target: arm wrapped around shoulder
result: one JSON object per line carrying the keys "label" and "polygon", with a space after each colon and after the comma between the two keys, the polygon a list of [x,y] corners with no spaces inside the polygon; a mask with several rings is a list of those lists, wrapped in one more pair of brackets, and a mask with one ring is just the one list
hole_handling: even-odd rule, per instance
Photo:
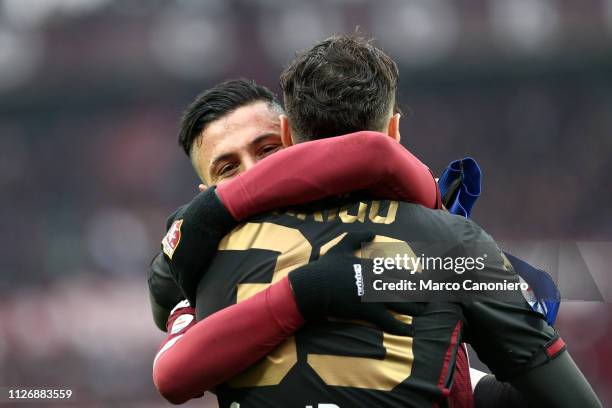
{"label": "arm wrapped around shoulder", "polygon": [[224,204],[236,220],[243,220],[252,215],[278,208],[304,203],[354,191],[365,190],[375,197],[398,200],[420,204],[429,208],[438,209],[442,208],[439,189],[429,168],[400,144],[387,135],[368,131],[302,143],[283,150],[261,161],[250,170],[225,183],[219,185],[217,191]]}
{"label": "arm wrapped around shoulder", "polygon": [[191,303],[195,304],[197,286],[202,274],[210,262],[217,248],[219,241],[237,225],[236,221],[227,210],[217,195],[214,186],[197,195],[181,212],[176,215],[175,219],[162,242],[162,250],[169,265],[171,273],[179,287],[183,290],[186,297]]}

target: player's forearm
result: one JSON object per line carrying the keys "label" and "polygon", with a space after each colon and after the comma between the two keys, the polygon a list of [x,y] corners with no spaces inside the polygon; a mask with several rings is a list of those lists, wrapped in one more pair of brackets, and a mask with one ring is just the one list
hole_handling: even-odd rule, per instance
{"label": "player's forearm", "polygon": [[474,404],[475,408],[486,408],[490,407],[503,408],[528,408],[529,404],[525,398],[526,397],[510,384],[505,382],[501,382],[496,379],[494,375],[486,374],[476,383],[474,391]]}
{"label": "player's forearm", "polygon": [[529,401],[534,406],[561,408],[593,408],[602,407],[601,403],[588,382],[566,350],[561,355],[510,381]]}
{"label": "player's forearm", "polygon": [[162,241],[162,249],[169,266],[172,277],[190,302],[195,305],[197,286],[203,272],[209,264],[216,251],[218,244],[222,237],[232,230],[237,224],[218,197],[213,186],[199,194],[177,215],[175,220]]}
{"label": "player's forearm", "polygon": [[[317,200],[334,195],[360,190],[367,190],[375,196],[417,203],[430,208],[442,208],[437,185],[430,171],[424,164],[401,145],[389,137],[373,132],[360,132],[355,134],[319,140],[294,146],[279,152],[261,162],[251,170],[240,175],[235,179],[218,186],[217,193],[235,219],[241,220],[258,213],[278,208]],[[278,171],[290,167],[291,171]],[[282,184],[282,190],[277,189]]]}
{"label": "player's forearm", "polygon": [[304,321],[298,310],[289,283],[286,278],[256,295],[242,302],[224,309],[197,323],[170,347],[160,352],[156,358],[153,371],[154,383],[161,394],[172,403],[182,403],[193,398],[238,374],[269,353],[294,332],[303,325]]}
{"label": "player's forearm", "polygon": [[[359,132],[354,134],[302,144],[280,152],[260,163],[251,170],[240,175],[235,179],[217,186],[215,191],[211,188],[200,194],[181,211],[176,214],[175,221],[162,243],[173,276],[189,300],[194,303],[197,282],[215,250],[219,240],[236,225],[236,220],[242,220],[255,214],[273,209],[317,200],[334,195],[365,189],[374,196],[417,203],[430,208],[441,208],[440,193],[432,174],[426,166],[397,142],[386,136],[375,132]],[[292,167],[290,172],[280,171],[288,167]]]}
{"label": "player's forearm", "polygon": [[399,143],[392,139],[383,137],[382,141],[378,138],[372,139],[368,142],[373,145],[368,147],[366,151],[360,154],[365,155],[362,160],[368,164],[368,168],[365,173],[369,172],[370,166],[381,167],[380,157],[386,157],[382,162],[386,165],[382,170],[379,179],[367,187],[367,191],[375,197],[386,198],[391,198],[403,201],[420,204],[428,208],[437,209],[443,209],[439,187],[433,175],[427,166]]}

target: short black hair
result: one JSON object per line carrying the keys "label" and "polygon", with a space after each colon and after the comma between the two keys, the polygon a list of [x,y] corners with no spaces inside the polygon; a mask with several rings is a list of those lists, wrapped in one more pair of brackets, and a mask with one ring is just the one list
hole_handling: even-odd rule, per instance
{"label": "short black hair", "polygon": [[232,112],[241,107],[257,102],[263,101],[268,103],[273,108],[282,113],[282,107],[273,93],[267,88],[257,84],[251,80],[241,78],[223,82],[199,94],[183,113],[180,122],[178,140],[179,144],[189,157],[195,141],[208,124]]}
{"label": "short black hair", "polygon": [[389,113],[395,106],[395,93],[397,88],[398,70],[396,63],[386,54],[357,33],[352,35],[337,35],[315,44],[311,49],[297,54],[295,58],[282,72],[280,82],[283,93],[285,107],[296,141],[305,141],[325,138],[365,130],[382,130]]}

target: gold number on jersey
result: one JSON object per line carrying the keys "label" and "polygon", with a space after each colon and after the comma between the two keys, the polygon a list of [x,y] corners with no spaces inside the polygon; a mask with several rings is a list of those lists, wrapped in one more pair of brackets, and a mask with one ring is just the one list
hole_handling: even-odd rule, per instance
{"label": "gold number on jersey", "polygon": [[[413,359],[413,337],[391,335],[383,332],[383,347],[385,351],[385,356],[382,360],[362,357],[311,354],[307,354],[307,362],[328,385],[372,389],[388,391],[407,379],[411,375]],[[407,243],[389,237],[377,235],[372,242],[377,243],[391,243],[406,244],[406,250],[414,255]],[[320,256],[324,255],[347,234],[342,234],[321,247]],[[412,323],[412,316],[395,314],[396,318],[407,324]]]}
{"label": "gold number on jersey", "polygon": [[[313,248],[299,230],[270,223],[247,223],[224,238],[217,249],[222,250],[235,250],[262,249],[279,252],[272,277],[271,282],[263,284],[246,283],[237,285],[237,303],[263,290],[284,277],[292,270],[308,263]],[[295,340],[293,336],[286,340],[277,348],[260,361],[229,381],[230,386],[237,387],[243,387],[275,385],[281,381],[297,361],[297,354]]]}
{"label": "gold number on jersey", "polygon": [[[360,357],[314,354],[307,354],[307,362],[327,385],[384,390],[391,390],[410,376],[413,362],[413,338],[383,333],[382,345],[385,350],[385,358],[379,359]],[[299,230],[271,223],[247,223],[224,238],[219,246],[218,250],[236,250],[263,249],[279,252],[270,284],[250,283],[239,284],[237,290],[237,301],[239,302],[257,293],[286,276],[291,271],[307,263],[312,253],[312,246]],[[297,353],[295,339],[293,335],[262,360],[228,382],[231,387],[246,387],[275,385],[279,383],[297,362]],[[338,243],[345,234],[341,234],[321,247],[320,256],[324,255],[329,249]],[[383,236],[376,236],[373,242],[404,242]],[[406,323],[411,323],[412,317],[404,315],[395,315],[398,319]]]}

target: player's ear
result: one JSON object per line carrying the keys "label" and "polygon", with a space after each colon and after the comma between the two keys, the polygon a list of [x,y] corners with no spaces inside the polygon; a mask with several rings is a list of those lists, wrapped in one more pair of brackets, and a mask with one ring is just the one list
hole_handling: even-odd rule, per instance
{"label": "player's ear", "polygon": [[395,113],[391,118],[388,126],[387,133],[388,135],[398,142],[400,142],[400,131],[399,124],[401,116],[401,114],[399,113]]}
{"label": "player's ear", "polygon": [[287,115],[279,115],[280,125],[281,140],[284,147],[289,147],[293,145],[293,141],[292,137],[291,128],[288,119]]}

